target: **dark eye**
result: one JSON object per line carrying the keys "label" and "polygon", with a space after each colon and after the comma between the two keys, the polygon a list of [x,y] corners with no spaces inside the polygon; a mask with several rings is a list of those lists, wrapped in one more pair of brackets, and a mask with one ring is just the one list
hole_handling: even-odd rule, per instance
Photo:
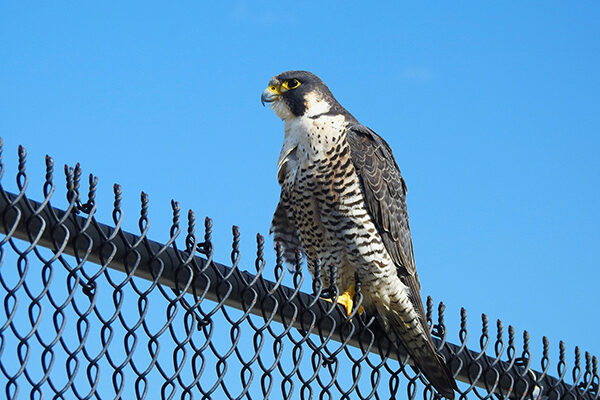
{"label": "dark eye", "polygon": [[300,82],[296,79],[291,79],[284,83],[284,87],[287,87],[287,89],[294,89],[300,86]]}

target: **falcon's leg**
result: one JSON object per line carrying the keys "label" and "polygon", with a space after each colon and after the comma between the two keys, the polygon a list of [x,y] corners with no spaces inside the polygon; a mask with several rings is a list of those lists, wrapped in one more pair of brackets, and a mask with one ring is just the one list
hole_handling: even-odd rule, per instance
{"label": "falcon's leg", "polygon": [[[343,306],[346,312],[346,316],[349,317],[352,313],[354,306],[354,302],[356,291],[356,287],[354,283],[349,286],[341,295],[337,296],[337,290],[335,273],[332,272],[330,279],[330,286],[322,291],[321,296],[324,300],[331,302],[335,299],[337,303]],[[358,310],[359,314],[363,314],[364,310],[363,306],[361,305]],[[356,285],[360,285],[360,283],[357,276],[355,276],[355,281]]]}
{"label": "falcon's leg", "polygon": [[[351,316],[354,306],[354,299],[356,292],[354,283],[349,288],[338,297],[336,302],[341,305],[345,308],[347,317]],[[363,306],[361,305],[358,310],[359,314],[363,314],[364,310]],[[327,300],[330,301],[332,300]]]}

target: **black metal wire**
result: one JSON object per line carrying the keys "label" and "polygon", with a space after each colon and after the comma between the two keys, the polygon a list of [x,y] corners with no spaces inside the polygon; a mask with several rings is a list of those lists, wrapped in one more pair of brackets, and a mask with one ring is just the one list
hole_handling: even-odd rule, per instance
{"label": "black metal wire", "polygon": [[[95,218],[97,177],[89,175],[87,195],[81,195],[81,166],[65,167],[67,207],[62,211],[50,205],[55,189],[53,160],[47,156],[42,202],[30,200],[25,193],[29,183],[25,148],[18,147],[17,193],[7,193],[0,184],[0,299],[0,383],[8,400],[20,397],[68,399],[135,398],[139,399],[278,398],[325,399],[440,398],[419,372],[414,372],[403,350],[390,343],[374,317],[357,313],[363,298],[357,281],[354,312],[348,318],[336,303],[323,300],[337,298],[335,267],[315,265],[316,271],[326,267],[330,272],[327,282],[312,279],[312,293],[305,293],[300,289],[307,278],[299,251],[292,272],[285,271],[281,246],[276,245],[276,264],[270,268],[264,257],[265,239],[258,234],[254,266],[251,272],[241,270],[240,228],[232,228],[231,266],[215,263],[211,219],[205,219],[203,239],[197,237],[195,213],[188,211],[186,227],[182,226],[180,204],[172,201],[172,224],[166,244],[148,240],[148,196],[142,192],[138,234],[123,231],[122,189],[115,184],[111,226],[102,224]],[[467,310],[462,309],[458,344],[447,343],[444,303],[439,303],[436,324],[433,299],[427,298],[427,320],[437,347],[460,382],[458,398],[599,399],[598,358],[575,348],[574,366],[567,366],[565,343],[559,343],[559,359],[555,369],[551,367],[549,339],[543,338],[543,354],[537,368],[529,349],[530,336],[524,331],[522,348],[517,349],[514,329],[509,325],[507,342],[503,322],[496,322],[496,333],[490,332],[488,317],[483,315],[478,349],[468,348]],[[4,174],[0,138],[0,180]],[[274,281],[264,278],[271,270]]]}

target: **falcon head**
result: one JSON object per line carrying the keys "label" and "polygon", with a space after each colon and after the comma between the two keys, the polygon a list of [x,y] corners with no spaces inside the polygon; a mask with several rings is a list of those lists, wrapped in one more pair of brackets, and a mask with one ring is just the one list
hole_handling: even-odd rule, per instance
{"label": "falcon head", "polygon": [[296,117],[305,116],[313,117],[322,114],[329,113],[335,109],[341,109],[341,107],[337,102],[326,85],[322,82],[320,78],[310,72],[304,71],[287,71],[272,78],[269,82],[268,86],[263,92],[261,98],[262,104],[271,103],[271,107],[276,114],[283,120],[289,120]]}

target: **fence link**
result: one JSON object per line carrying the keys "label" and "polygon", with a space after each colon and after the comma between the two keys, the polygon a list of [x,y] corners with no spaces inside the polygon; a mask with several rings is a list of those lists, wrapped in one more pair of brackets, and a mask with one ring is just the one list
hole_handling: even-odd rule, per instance
{"label": "fence link", "polygon": [[[0,183],[0,296],[4,306],[0,316],[0,380],[8,400],[22,397],[64,399],[147,399],[270,398],[333,399],[434,398],[439,397],[418,371],[413,370],[402,348],[395,347],[382,332],[375,318],[354,314],[348,318],[338,306],[322,299],[322,283],[303,273],[301,253],[292,272],[285,269],[279,250],[273,267],[265,261],[263,236],[257,235],[257,254],[252,272],[240,268],[239,229],[233,227],[230,266],[215,262],[211,219],[205,219],[203,236],[197,236],[195,215],[190,211],[182,224],[179,204],[172,201],[172,224],[168,240],[163,244],[148,239],[148,197],[142,192],[138,234],[123,231],[122,188],[115,184],[111,225],[96,221],[96,177],[90,176],[86,197],[80,193],[81,169],[65,167],[68,206],[62,211],[50,205],[55,188],[53,159],[47,157],[42,202],[29,199],[25,193],[29,182],[25,150],[20,146],[16,193],[8,193]],[[459,398],[598,399],[598,359],[575,348],[574,366],[567,367],[564,342],[560,342],[558,363],[552,368],[549,357],[550,345],[544,336],[542,357],[536,367],[530,354],[528,333],[524,332],[521,348],[517,348],[514,329],[508,326],[508,339],[499,320],[495,330],[490,329],[487,317],[483,315],[478,349],[468,348],[467,312],[462,310],[458,344],[448,343],[442,302],[437,308],[437,317],[434,322],[433,301],[429,297],[426,305],[428,321],[436,344],[459,382]],[[4,174],[4,165],[0,163],[0,179]],[[360,289],[355,300],[360,304]]]}

